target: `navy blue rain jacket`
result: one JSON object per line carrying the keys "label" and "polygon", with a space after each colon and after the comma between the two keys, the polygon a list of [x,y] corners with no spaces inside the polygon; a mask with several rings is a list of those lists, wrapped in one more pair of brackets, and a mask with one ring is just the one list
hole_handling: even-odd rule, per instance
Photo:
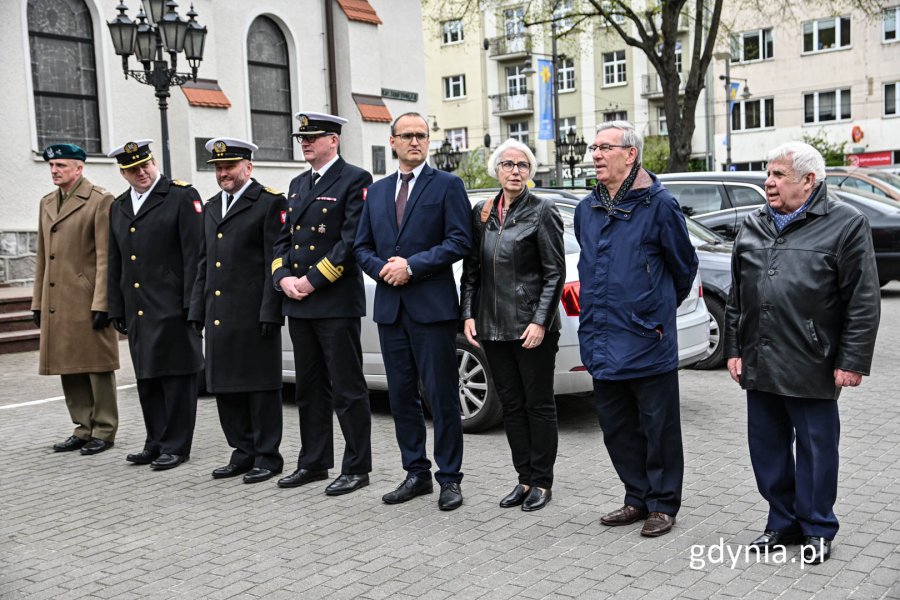
{"label": "navy blue rain jacket", "polygon": [[676,369],[678,365],[676,307],[688,296],[698,268],[698,259],[689,237],[683,215],[676,200],[651,173],[641,170],[632,188],[611,212],[602,205],[595,191],[580,201],[575,214],[575,232],[581,248],[578,264],[581,308],[579,333],[582,362],[595,379],[620,380],[655,375]]}

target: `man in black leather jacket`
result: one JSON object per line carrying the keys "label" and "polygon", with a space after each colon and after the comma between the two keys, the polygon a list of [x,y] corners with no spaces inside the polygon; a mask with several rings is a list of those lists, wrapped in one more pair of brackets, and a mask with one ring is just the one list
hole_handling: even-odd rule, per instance
{"label": "man in black leather jacket", "polygon": [[[747,390],[749,449],[758,487],[770,507],[765,532],[750,544],[762,548],[802,542],[801,557],[807,564],[828,560],[839,523],[832,509],[837,496],[839,423],[837,400],[842,387],[859,386],[863,376],[869,374],[880,316],[879,286],[869,223],[856,209],[828,198],[823,157],[813,147],[793,141],[768,153],[767,205],[747,217],[735,242],[732,267],[733,285],[726,309],[725,352],[731,377]],[[796,442],[796,459],[791,443]]]}

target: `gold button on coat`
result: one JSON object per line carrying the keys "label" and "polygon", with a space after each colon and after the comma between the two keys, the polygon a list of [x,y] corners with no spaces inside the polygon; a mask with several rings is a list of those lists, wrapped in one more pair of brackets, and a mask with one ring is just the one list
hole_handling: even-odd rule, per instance
{"label": "gold button on coat", "polygon": [[215,296],[219,296],[221,295],[221,291],[217,290],[215,292]]}
{"label": "gold button on coat", "polygon": [[134,231],[135,233],[136,229],[135,227],[131,227],[129,231],[133,233]]}
{"label": "gold button on coat", "polygon": [[222,239],[223,238],[223,234],[222,233],[218,233],[217,236],[218,239]]}
{"label": "gold button on coat", "polygon": [[137,312],[138,316],[142,316],[144,315],[144,311],[140,310]]}
{"label": "gold button on coat", "polygon": [[214,320],[214,324],[215,326],[219,326],[220,325],[220,321],[218,320]]}
{"label": "gold button on coat", "polygon": [[137,259],[136,255],[131,255],[131,257],[130,257],[132,261],[135,261]]}
{"label": "gold button on coat", "polygon": [[221,267],[221,262],[217,261],[215,264],[216,267],[219,268]]}
{"label": "gold button on coat", "polygon": [[134,283],[134,288],[140,288],[140,284],[137,282]]}

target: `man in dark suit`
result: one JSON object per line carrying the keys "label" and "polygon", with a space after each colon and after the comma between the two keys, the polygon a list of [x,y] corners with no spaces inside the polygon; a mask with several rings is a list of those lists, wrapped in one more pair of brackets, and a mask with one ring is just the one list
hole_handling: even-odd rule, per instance
{"label": "man in dark suit", "polygon": [[287,318],[293,346],[296,374],[296,398],[300,419],[301,447],[295,472],[277,481],[280,487],[290,488],[325,479],[334,463],[332,423],[336,412],[344,437],[345,447],[340,475],[326,487],[326,495],[347,494],[368,485],[371,468],[371,419],[367,386],[362,372],[361,317],[365,315],[365,299],[362,274],[352,254],[353,242],[367,189],[373,180],[369,173],[344,161],[338,154],[341,128],[347,119],[322,113],[304,112],[297,114],[300,125],[297,133],[304,155],[312,168],[292,180],[289,189],[288,216],[275,247],[272,274],[275,286],[284,293],[283,311]]}
{"label": "man in dark suit", "polygon": [[364,271],[377,281],[373,318],[378,326],[397,438],[407,479],[382,499],[386,504],[400,503],[433,491],[431,464],[426,454],[426,428],[417,385],[421,379],[431,404],[435,430],[434,455],[438,468],[435,478],[441,486],[439,509],[455,510],[464,502],[460,487],[463,446],[455,342],[459,315],[458,292],[451,265],[468,254],[472,243],[471,206],[460,178],[427,166],[429,126],[422,114],[406,113],[393,122],[390,143],[399,160],[399,173],[376,182],[369,190],[357,234],[355,254]]}
{"label": "man in dark suit", "polygon": [[187,182],[170,180],[159,172],[149,147],[152,139],[129,142],[110,152],[108,156],[116,158],[122,175],[131,187],[117,198],[111,207],[108,276],[108,299],[109,317],[117,330],[128,338],[147,435],[143,451],[126,456],[129,462],[148,465],[157,470],[170,469],[188,460],[195,424],[199,373],[203,368],[200,337],[187,321],[192,289],[196,277],[202,222],[202,203],[198,192]]}
{"label": "man in dark suit", "polygon": [[273,256],[273,247],[286,217],[287,206],[284,196],[252,179],[252,153],[258,147],[250,142],[231,138],[215,138],[206,144],[221,192],[210,198],[203,211],[203,229],[197,279],[194,286],[189,319],[199,333],[205,328],[206,388],[215,395],[221,424],[227,441],[234,450],[228,464],[213,470],[212,477],[218,479],[234,477],[243,474],[244,483],[262,482],[281,472],[284,463],[279,448],[282,436],[281,365],[281,297],[270,283],[268,270]]}

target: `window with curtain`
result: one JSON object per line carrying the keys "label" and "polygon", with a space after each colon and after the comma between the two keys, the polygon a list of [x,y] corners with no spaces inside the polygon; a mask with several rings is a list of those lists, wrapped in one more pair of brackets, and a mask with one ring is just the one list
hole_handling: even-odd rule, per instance
{"label": "window with curtain", "polygon": [[100,153],[102,150],[92,18],[83,0],[28,0],[27,16],[37,139],[39,150],[53,143],[75,143],[89,153]]}
{"label": "window with curtain", "polygon": [[260,148],[254,154],[257,160],[293,160],[291,99],[289,55],[286,38],[277,24],[268,17],[260,16],[252,22],[248,35],[248,66],[252,139]]}

